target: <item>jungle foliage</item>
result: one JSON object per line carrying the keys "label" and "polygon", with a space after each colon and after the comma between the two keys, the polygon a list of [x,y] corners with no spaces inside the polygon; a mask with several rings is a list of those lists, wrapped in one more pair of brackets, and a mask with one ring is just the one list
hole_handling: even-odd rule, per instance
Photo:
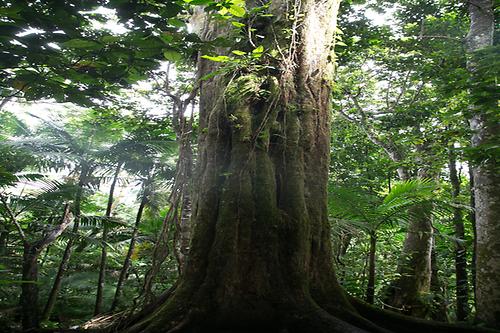
{"label": "jungle foliage", "polygon": [[[233,110],[226,124],[239,133],[242,142],[255,140],[257,149],[268,146],[273,132],[280,129],[277,122],[259,130],[259,136],[244,132],[247,120],[237,107],[244,102],[278,104],[279,85],[267,77],[282,74],[283,49],[270,45],[262,34],[272,21],[278,37],[288,41],[296,39],[294,27],[280,26],[270,12],[273,2],[252,3],[241,0],[97,1],[0,1],[0,326],[16,332],[31,328],[105,327],[164,297],[165,290],[175,290],[190,250],[192,198],[203,191],[196,187],[196,163],[209,127],[200,125],[200,86],[220,76],[228,80],[223,99]],[[468,125],[480,106],[485,127],[498,128],[498,30],[489,46],[471,52],[465,43],[471,22],[467,3],[436,0],[342,1],[334,38],[335,52],[328,56],[335,68],[335,77],[324,77],[332,83],[330,152],[328,186],[328,220],[337,278],[347,293],[380,308],[437,321],[496,327],[500,320],[500,299],[495,309],[498,319],[485,318],[475,311],[479,296],[476,291],[477,234],[473,171],[485,165],[493,172],[499,171],[500,142],[496,133],[481,144],[470,144],[475,131]],[[416,232],[419,239],[430,237],[428,284],[418,292],[418,311],[406,311],[415,306],[414,300],[393,301],[392,295],[405,271],[407,235],[415,232],[415,222],[425,220],[428,227]],[[197,20],[205,14],[226,27],[224,36],[204,36]],[[195,67],[201,63],[215,70],[203,73]],[[287,12],[289,22],[301,19]],[[492,5],[497,20],[499,6]],[[219,176],[230,180],[230,173]]]}

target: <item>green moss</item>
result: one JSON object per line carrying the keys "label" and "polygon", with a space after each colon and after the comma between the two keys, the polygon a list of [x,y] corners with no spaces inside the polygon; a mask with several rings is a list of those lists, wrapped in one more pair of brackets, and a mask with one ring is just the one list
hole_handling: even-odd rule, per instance
{"label": "green moss", "polygon": [[236,106],[248,103],[250,99],[258,97],[262,86],[266,78],[265,76],[259,76],[255,74],[247,74],[234,79],[229,83],[224,94],[227,104]]}
{"label": "green moss", "polygon": [[251,127],[252,121],[249,107],[244,105],[236,108],[233,113],[228,116],[232,124],[233,129],[237,130],[238,134],[238,138],[242,141],[250,141],[252,134],[252,129]]}

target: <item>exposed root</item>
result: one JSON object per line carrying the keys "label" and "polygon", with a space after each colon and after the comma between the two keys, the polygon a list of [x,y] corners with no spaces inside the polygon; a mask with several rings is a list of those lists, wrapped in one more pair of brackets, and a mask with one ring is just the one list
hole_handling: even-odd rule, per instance
{"label": "exposed root", "polygon": [[[112,330],[106,329],[105,332],[138,333],[243,333],[341,333],[420,333],[424,332],[443,333],[500,333],[492,329],[434,322],[406,316],[376,308],[351,297],[351,302],[358,313],[349,311],[333,314],[325,310],[310,299],[292,306],[288,305],[278,306],[278,317],[268,322],[252,322],[238,323],[236,328],[233,324],[217,321],[213,312],[202,311],[188,302],[181,302],[173,295],[160,304],[155,304],[155,309],[148,307],[149,313],[141,312],[141,316],[129,321],[126,326],[116,327]],[[103,317],[94,322],[106,321]]]}
{"label": "exposed root", "polygon": [[393,312],[377,308],[358,299],[351,297],[350,301],[355,307],[359,314],[368,320],[376,324],[378,324],[391,330],[394,332],[415,333],[429,332],[436,333],[500,333],[500,331],[481,327],[476,327],[458,324],[451,324],[427,320],[403,315]]}
{"label": "exposed root", "polygon": [[[292,320],[288,325],[288,330],[293,333],[319,332],[322,333],[363,333],[372,332],[356,326],[327,312],[313,302],[308,302],[308,304],[297,308],[297,314],[292,315]],[[389,333],[391,332],[379,330],[382,333]]]}
{"label": "exposed root", "polygon": [[189,302],[181,302],[173,295],[162,304],[157,304],[156,308],[148,313],[142,312],[140,316],[128,322],[127,327],[116,328],[107,332],[140,333],[195,333],[250,332],[289,333],[307,333],[311,332],[320,333],[392,333],[396,332],[381,327],[353,313],[346,312],[341,315],[329,313],[318,305],[311,299],[293,305],[287,304],[277,305],[277,317],[265,322],[257,320],[253,321],[247,319],[243,322],[239,322],[236,318],[231,322],[217,320],[218,315],[212,312],[204,311],[199,308],[195,309]]}
{"label": "exposed root", "polygon": [[80,328],[86,330],[96,330],[100,329],[102,330],[107,329],[113,327],[117,323],[127,319],[130,314],[129,311],[123,311],[109,315],[102,315],[95,317],[83,324]]}
{"label": "exposed root", "polygon": [[181,321],[175,326],[166,333],[180,333],[187,329],[189,326],[189,325],[193,323],[193,317],[192,312],[190,312],[184,317],[185,318]]}

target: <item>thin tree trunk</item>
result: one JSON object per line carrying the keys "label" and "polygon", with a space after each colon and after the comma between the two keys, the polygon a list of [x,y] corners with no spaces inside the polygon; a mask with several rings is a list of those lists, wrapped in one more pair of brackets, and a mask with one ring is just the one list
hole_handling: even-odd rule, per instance
{"label": "thin tree trunk", "polygon": [[[392,309],[399,309],[403,314],[419,317],[426,317],[428,309],[423,299],[430,291],[432,273],[431,269],[432,263],[432,256],[433,230],[431,221],[433,205],[429,203],[423,203],[409,209],[410,219],[397,269],[399,276],[392,282],[386,303],[391,305]],[[425,179],[429,176],[427,163],[424,160],[427,155],[426,148],[427,144],[417,146],[416,150],[420,154],[415,161],[419,167],[417,174],[417,179]],[[407,170],[406,172],[400,172],[400,177],[408,174]],[[409,180],[403,178],[400,180]]]}
{"label": "thin tree trunk", "polygon": [[[57,299],[61,287],[62,279],[68,267],[72,252],[75,238],[71,237],[67,243],[56,275],[42,315],[42,321],[49,320]],[[82,167],[82,168],[78,183],[78,188],[76,193],[73,211],[74,213],[74,221],[72,231],[73,236],[78,233],[81,219],[81,203],[83,195],[83,188],[86,183],[89,171],[88,167]]]}
{"label": "thin tree trunk", "polygon": [[[7,251],[8,237],[9,239],[9,233],[7,229],[3,229],[0,233],[0,256],[2,256],[6,255]],[[3,225],[2,228],[4,228]]]}
{"label": "thin tree trunk", "polygon": [[472,163],[469,163],[469,185],[470,197],[469,202],[471,209],[468,217],[472,227],[473,235],[473,241],[471,269],[471,279],[473,291],[474,307],[476,307],[476,299],[477,301],[476,292],[476,272],[477,250],[477,232],[475,216],[475,209],[474,186],[474,178],[472,168]]}
{"label": "thin tree trunk", "polygon": [[432,204],[420,204],[416,207],[410,208],[410,212],[412,218],[408,227],[398,268],[399,278],[391,285],[392,291],[388,304],[394,307],[399,308],[401,312],[412,316],[423,317],[427,314],[427,308],[422,300],[423,296],[430,291],[431,273],[431,261],[432,237],[433,231],[430,222],[431,216]]}
{"label": "thin tree trunk", "polygon": [[500,133],[500,122],[498,116],[498,90],[495,86],[497,78],[490,78],[491,74],[484,70],[491,65],[484,63],[484,54],[479,54],[479,51],[487,52],[494,42],[494,26],[495,20],[492,0],[476,0],[469,2],[470,29],[466,39],[466,45],[470,55],[467,64],[473,84],[470,89],[472,101],[470,108],[471,116],[470,125],[473,133],[471,142],[477,157],[473,166],[476,221],[477,232],[476,311],[477,319],[492,327],[500,327],[500,259],[500,224],[498,220],[500,213],[500,174],[498,170],[498,156],[493,148],[488,154],[488,149],[498,144],[498,133]]}
{"label": "thin tree trunk", "polygon": [[336,262],[338,267],[340,267],[340,272],[336,273],[340,284],[343,285],[345,277],[346,271],[346,265],[343,261],[343,257],[345,256],[350,245],[353,236],[349,233],[342,233],[339,237],[336,246],[337,247],[335,255]]}
{"label": "thin tree trunk", "polygon": [[102,310],[104,288],[105,284],[105,279],[107,260],[107,249],[108,233],[109,229],[107,220],[112,216],[112,210],[114,199],[114,193],[120,171],[123,163],[119,162],[116,168],[109,192],[105,216],[106,219],[103,224],[102,244],[101,257],[99,268],[99,274],[97,287],[96,300],[94,312],[94,316],[100,314]]}
{"label": "thin tree trunk", "polygon": [[144,183],[143,188],[143,192],[141,200],[137,213],[133,231],[127,253],[117,282],[116,289],[113,301],[111,307],[110,311],[114,311],[119,304],[121,296],[123,286],[127,277],[127,276],[135,246],[140,224],[142,217],[144,209],[147,203],[150,189],[149,188],[151,179],[149,177]]}
{"label": "thin tree trunk", "polygon": [[177,139],[180,145],[179,152],[179,157],[176,166],[176,174],[169,198],[169,202],[170,206],[163,222],[162,228],[158,236],[154,247],[151,265],[145,275],[143,288],[141,294],[144,298],[144,304],[150,304],[154,297],[152,289],[154,284],[155,279],[160,270],[162,264],[169,254],[169,240],[170,232],[175,223],[174,244],[174,254],[178,262],[179,273],[183,272],[186,257],[188,256],[190,244],[192,203],[191,202],[191,183],[193,167],[193,154],[191,142],[192,131],[193,129],[192,122],[193,120],[192,115],[188,122],[184,116],[185,110],[176,114],[181,118],[176,130]]}
{"label": "thin tree trunk", "polygon": [[144,304],[148,304],[152,301],[154,296],[152,291],[154,280],[160,269],[161,265],[168,255],[169,251],[168,241],[170,236],[171,224],[170,222],[175,218],[171,216],[176,213],[176,209],[174,209],[174,203],[170,202],[171,205],[163,221],[162,228],[156,241],[152,257],[152,262],[148,270],[145,275],[143,288],[140,296],[144,296]]}
{"label": "thin tree trunk", "polygon": [[456,167],[456,158],[454,148],[450,146],[449,151],[449,160],[448,165],[450,177],[450,181],[452,188],[452,199],[456,205],[453,209],[453,221],[455,236],[458,240],[455,245],[455,264],[456,286],[456,317],[458,321],[466,321],[469,312],[468,305],[468,291],[467,256],[466,248],[464,243],[465,231],[461,209],[459,206],[460,182]]}
{"label": "thin tree trunk", "polygon": [[190,131],[187,135],[190,137],[183,139],[189,141],[184,143],[183,164],[183,173],[180,180],[182,183],[182,189],[180,194],[182,202],[181,203],[180,217],[178,225],[178,249],[177,256],[179,267],[179,272],[181,273],[185,266],[186,259],[189,253],[191,227],[190,223],[192,210],[191,197],[190,193],[191,189],[191,184],[190,184],[192,176],[193,161],[190,135]]}
{"label": "thin tree trunk", "polygon": [[[398,265],[399,276],[391,284],[389,292],[386,296],[385,303],[389,304],[392,310],[398,309],[406,314],[421,317],[426,316],[426,308],[421,298],[430,291],[431,271],[431,248],[433,233],[431,222],[431,215],[432,205],[420,205],[410,209],[411,217],[404,243],[403,250]],[[397,145],[390,139],[383,139],[379,137],[369,123],[365,112],[358,102],[355,96],[349,95],[362,119],[357,123],[364,131],[369,139],[384,150],[391,160],[399,165],[396,171],[401,181],[411,180],[409,171],[401,164],[404,160],[404,155]],[[427,164],[424,160],[428,154],[427,143],[416,145],[416,149],[419,154],[414,161],[419,167],[417,178],[422,179],[427,177]],[[344,114],[350,122],[354,120]],[[419,217],[417,212],[422,212]]]}
{"label": "thin tree trunk", "polygon": [[437,255],[435,243],[435,239],[433,239],[433,242],[431,254],[431,275],[430,290],[433,297],[431,302],[430,317],[433,320],[439,321],[448,322],[447,308],[447,304],[446,300],[442,281],[439,276],[439,268],[437,260]]}
{"label": "thin tree trunk", "polygon": [[22,315],[22,324],[23,330],[29,330],[39,328],[39,309],[38,305],[39,301],[38,270],[38,258],[41,252],[53,242],[66,228],[70,222],[69,204],[67,204],[64,209],[61,222],[58,226],[43,238],[37,242],[31,243],[24,241],[21,294],[20,297],[20,303]]}
{"label": "thin tree trunk", "polygon": [[22,280],[20,302],[22,314],[22,324],[23,330],[27,330],[39,327],[38,291],[38,253],[36,249],[32,244],[25,242],[24,245],[23,259],[22,276]]}
{"label": "thin tree trunk", "polygon": [[366,295],[366,301],[370,304],[374,304],[375,286],[375,280],[376,270],[375,272],[376,249],[377,237],[374,232],[370,234],[370,248],[369,252],[368,281]]}
{"label": "thin tree trunk", "polygon": [[[178,113],[174,113],[173,120],[173,124],[180,147],[179,152],[179,161],[178,165],[179,169],[174,182],[180,184],[180,191],[177,195],[176,202],[180,203],[180,207],[174,207],[176,211],[174,214],[176,223],[176,231],[174,235],[174,253],[178,263],[179,274],[183,271],[186,258],[189,252],[190,235],[191,227],[190,223],[191,217],[191,183],[193,164],[193,154],[191,142],[193,128],[192,124],[193,118],[193,112],[192,110],[190,119],[186,118],[185,113],[188,106],[185,102],[181,102],[176,109]],[[180,210],[180,215],[177,211]],[[192,106],[194,109],[194,102]],[[161,245],[161,242],[157,244]]]}

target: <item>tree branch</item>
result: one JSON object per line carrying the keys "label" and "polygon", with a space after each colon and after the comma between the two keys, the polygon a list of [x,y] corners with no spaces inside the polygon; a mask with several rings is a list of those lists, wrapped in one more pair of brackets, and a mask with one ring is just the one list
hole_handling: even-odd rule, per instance
{"label": "tree branch", "polygon": [[27,243],[27,239],[23,230],[16,217],[14,213],[11,209],[8,203],[6,198],[2,195],[0,195],[0,200],[4,206],[11,221],[15,226],[21,238],[24,243]]}
{"label": "tree branch", "polygon": [[60,236],[64,230],[68,227],[71,221],[70,204],[66,202],[65,206],[64,211],[62,218],[61,223],[42,239],[35,244],[34,246],[37,252],[40,252],[56,239],[56,238]]}
{"label": "tree branch", "polygon": [[[364,110],[358,101],[357,96],[353,96],[348,90],[344,90],[350,98],[354,105],[360,116],[359,122],[348,116],[342,111],[340,111],[342,115],[351,121],[356,122],[365,133],[369,139],[371,141],[376,145],[382,148],[388,155],[391,160],[397,163],[401,163],[403,161],[403,157],[401,153],[395,143],[391,139],[386,139],[386,142],[380,139],[374,132],[373,128],[369,124],[367,120],[366,114]],[[405,167],[399,166],[397,170],[399,177],[403,180],[407,179],[408,176]]]}

